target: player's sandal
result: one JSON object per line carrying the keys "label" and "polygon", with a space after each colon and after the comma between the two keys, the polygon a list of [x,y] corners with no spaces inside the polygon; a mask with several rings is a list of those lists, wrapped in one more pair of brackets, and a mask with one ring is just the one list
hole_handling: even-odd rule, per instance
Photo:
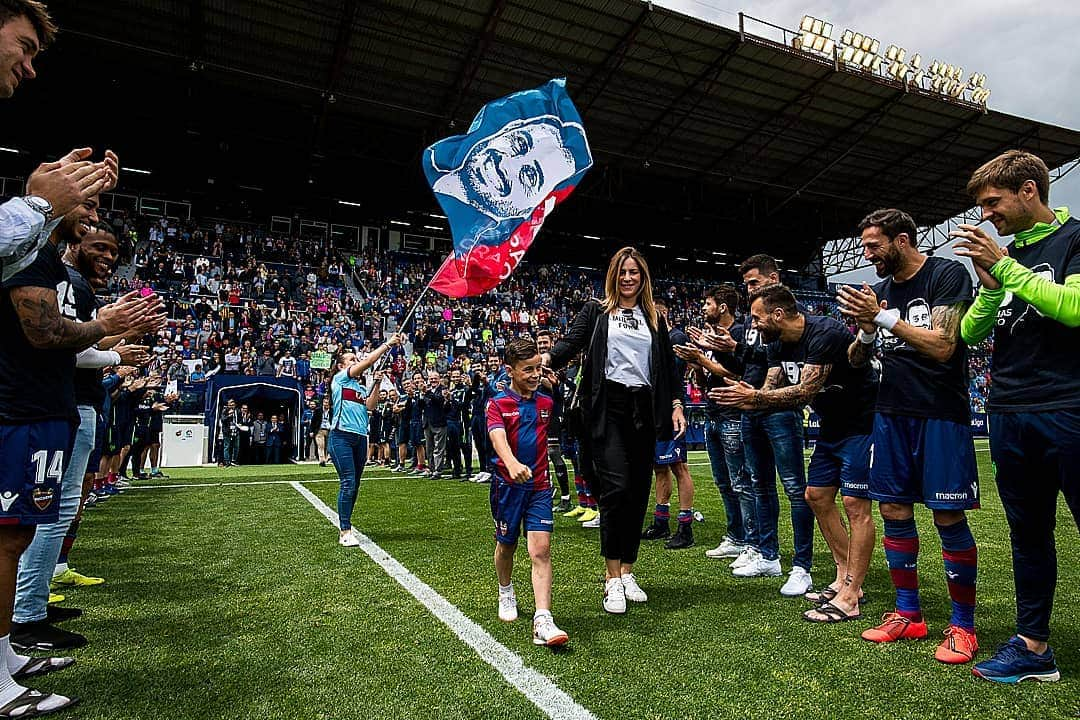
{"label": "player's sandal", "polygon": [[[807,611],[803,613],[803,619],[809,622],[815,623],[830,624],[861,619],[862,615],[861,612],[851,615],[846,614],[844,611],[830,602],[826,601],[815,608]],[[811,613],[818,613],[825,617],[812,617]]]}
{"label": "player's sandal", "polygon": [[51,698],[59,698],[64,696],[43,693],[32,689],[28,689],[0,708],[0,718],[28,718],[60,711],[73,707],[80,701],[76,698],[64,698],[65,702],[61,704],[44,708],[40,707],[43,703]]}
{"label": "player's sandal", "polygon": [[[805,599],[815,604],[820,604],[824,602],[830,602],[835,598],[838,593],[831,586],[827,586],[819,591],[809,591],[803,595]],[[859,597],[858,601],[861,606],[868,601],[867,595],[865,593]]]}
{"label": "player's sandal", "polygon": [[75,663],[75,658],[69,657],[32,657],[21,668],[11,675],[14,680],[19,681],[30,678],[40,676],[67,668]]}

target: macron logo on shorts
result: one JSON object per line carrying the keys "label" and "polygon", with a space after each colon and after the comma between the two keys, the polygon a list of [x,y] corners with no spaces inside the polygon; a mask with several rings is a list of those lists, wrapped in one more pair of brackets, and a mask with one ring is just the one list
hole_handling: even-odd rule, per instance
{"label": "macron logo on shorts", "polygon": [[0,494],[0,507],[4,512],[8,512],[10,508],[18,498],[18,493],[13,493],[9,491],[6,491]]}

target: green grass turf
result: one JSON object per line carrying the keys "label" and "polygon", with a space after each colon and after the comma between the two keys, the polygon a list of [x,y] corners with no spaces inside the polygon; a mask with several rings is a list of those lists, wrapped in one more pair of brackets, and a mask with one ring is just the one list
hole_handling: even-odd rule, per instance
{"label": "green grass turf", "polygon": [[[71,561],[77,569],[109,578],[105,586],[67,591],[67,604],[85,608],[86,616],[66,625],[91,637],[90,647],[77,651],[79,665],[32,684],[38,688],[81,695],[80,718],[535,718],[541,713],[361,552],[337,547],[334,527],[288,484],[212,487],[219,482],[302,481],[333,508],[337,488],[331,468],[287,467],[174,470],[166,484],[207,483],[207,488],[136,490],[89,511]],[[937,537],[928,514],[920,511],[922,597],[933,637],[926,641],[875,647],[857,635],[891,605],[891,586],[879,543],[867,582],[866,620],[825,627],[801,621],[806,601],[779,597],[780,579],[735,580],[724,563],[702,557],[723,536],[723,511],[702,453],[694,453],[690,460],[706,524],[695,524],[697,547],[679,552],[646,543],[636,572],[651,601],[620,618],[603,614],[596,532],[559,518],[553,540],[555,619],[572,636],[567,651],[555,653],[530,644],[531,591],[523,546],[514,569],[522,619],[510,625],[497,622],[487,486],[389,477],[385,471],[366,472],[354,521],[371,539],[599,718],[773,718],[778,716],[904,718],[1075,718],[1080,710],[1080,639],[1075,612],[1080,565],[1073,521],[1062,504],[1059,516],[1059,583],[1053,642],[1065,679],[1054,685],[995,686],[973,678],[968,667],[946,667],[932,659],[950,610]],[[1011,634],[1014,609],[1008,530],[990,476],[988,454],[978,453],[985,508],[970,515],[980,550],[978,614],[983,657]],[[816,582],[826,583],[831,562],[820,534],[815,541]],[[790,557],[790,528],[783,512],[780,527],[785,570]]]}

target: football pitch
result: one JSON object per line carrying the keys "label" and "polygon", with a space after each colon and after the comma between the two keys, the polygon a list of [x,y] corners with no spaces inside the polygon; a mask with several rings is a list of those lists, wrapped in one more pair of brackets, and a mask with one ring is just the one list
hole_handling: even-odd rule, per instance
{"label": "football pitch", "polygon": [[[1062,502],[1059,507],[1059,580],[1052,641],[1064,679],[1056,684],[994,685],[972,678],[969,667],[937,664],[932,655],[950,614],[938,537],[927,512],[919,512],[921,586],[930,639],[876,647],[857,636],[892,606],[892,590],[879,539],[865,587],[870,598],[861,621],[829,625],[808,624],[800,616],[810,603],[777,594],[783,578],[736,580],[724,561],[706,560],[704,550],[717,544],[725,531],[723,512],[703,451],[690,456],[703,523],[695,523],[696,547],[670,552],[658,543],[645,543],[635,573],[651,600],[617,617],[602,612],[597,532],[558,517],[553,538],[554,617],[571,641],[558,653],[531,644],[529,561],[521,545],[514,571],[521,617],[512,625],[498,622],[487,485],[397,477],[379,469],[365,471],[353,523],[373,542],[362,548],[341,548],[326,512],[335,508],[337,487],[333,469],[315,466],[174,470],[167,482],[135,488],[87,512],[71,562],[79,571],[108,578],[103,586],[66,590],[67,605],[85,608],[85,616],[64,625],[91,638],[72,668],[34,682],[32,686],[83,698],[72,717],[121,719],[293,718],[300,719],[523,718],[1069,718],[1080,714],[1079,558],[1076,527]],[[969,514],[980,552],[977,619],[982,659],[1013,632],[1014,608],[1008,529],[995,491],[985,442],[978,443],[984,509]],[[830,582],[833,565],[820,533],[815,538],[815,585]],[[780,524],[783,567],[789,568],[792,529],[784,507]]]}

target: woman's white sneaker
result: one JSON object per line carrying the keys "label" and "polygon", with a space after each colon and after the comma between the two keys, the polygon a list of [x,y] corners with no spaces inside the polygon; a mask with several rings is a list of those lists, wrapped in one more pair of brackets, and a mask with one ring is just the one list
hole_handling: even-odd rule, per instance
{"label": "woman's white sneaker", "polygon": [[352,530],[351,530],[339,535],[339,545],[346,547],[357,547],[360,545],[360,541]]}
{"label": "woman's white sneaker", "polygon": [[736,577],[746,578],[755,577],[776,577],[782,574],[781,564],[778,558],[773,560],[767,560],[758,554],[752,561],[741,567],[734,570],[732,574]]}
{"label": "woman's white sneaker", "polygon": [[804,595],[812,586],[812,578],[809,572],[799,566],[793,566],[789,574],[788,579],[780,589],[780,594],[786,597],[795,597]]}
{"label": "woman's white sneaker", "polygon": [[624,614],[626,611],[626,597],[623,583],[620,578],[611,578],[606,581],[603,602],[603,608],[606,612],[614,614]]}
{"label": "woman's white sneaker", "polygon": [[621,576],[621,580],[626,600],[633,602],[642,603],[647,602],[648,596],[637,583],[633,573],[626,573]]}

